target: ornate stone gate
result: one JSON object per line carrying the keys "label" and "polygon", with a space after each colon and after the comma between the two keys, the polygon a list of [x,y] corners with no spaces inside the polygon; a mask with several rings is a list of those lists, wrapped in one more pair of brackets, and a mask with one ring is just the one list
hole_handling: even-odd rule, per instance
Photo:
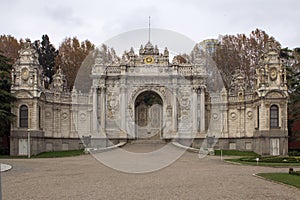
{"label": "ornate stone gate", "polygon": [[93,138],[104,137],[112,139],[121,138],[137,139],[142,138],[159,138],[163,139],[178,138],[190,138],[200,134],[205,135],[205,102],[206,72],[203,60],[199,51],[194,51],[194,55],[196,59],[192,62],[182,61],[185,58],[174,57],[172,65],[169,61],[169,53],[166,47],[163,53],[160,53],[157,47],[148,42],[144,48],[142,45],[137,56],[132,49],[128,53],[124,54],[122,59],[115,59],[108,63],[99,56],[92,70],[92,76],[93,80],[92,84],[93,94],[92,100],[93,104],[92,113]]}
{"label": "ornate stone gate", "polygon": [[[21,154],[23,142],[27,140],[29,132],[31,143],[31,153],[36,154],[43,151],[56,151],[83,148],[83,142],[88,141],[88,146],[99,148],[108,146],[121,141],[144,138],[187,140],[194,139],[192,146],[199,147],[205,142],[206,138],[215,138],[212,142],[216,148],[246,150],[252,150],[260,154],[273,155],[286,155],[288,138],[287,123],[287,108],[288,98],[286,74],[283,62],[279,56],[280,50],[267,45],[264,51],[259,64],[256,68],[256,74],[252,87],[248,87],[243,72],[238,72],[232,76],[232,80],[228,87],[211,88],[223,78],[216,78],[218,73],[214,72],[206,56],[196,46],[189,55],[176,55],[170,63],[168,49],[161,51],[149,42],[140,48],[138,54],[132,49],[119,57],[112,53],[108,54],[107,49],[100,49],[96,59],[87,64],[91,69],[91,73],[87,70],[79,78],[71,92],[67,90],[65,78],[61,69],[57,70],[49,89],[44,88],[43,71],[38,60],[38,55],[29,41],[26,41],[12,70],[12,80],[11,93],[15,95],[17,100],[11,111],[17,116],[11,127],[10,143],[12,156]],[[82,142],[79,138],[89,138]]]}

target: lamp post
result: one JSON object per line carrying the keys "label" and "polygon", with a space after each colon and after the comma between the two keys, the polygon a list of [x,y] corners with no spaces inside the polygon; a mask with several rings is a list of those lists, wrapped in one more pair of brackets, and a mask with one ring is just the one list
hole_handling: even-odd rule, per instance
{"label": "lamp post", "polygon": [[259,159],[260,158],[256,158],[257,165],[258,165]]}
{"label": "lamp post", "polygon": [[30,129],[28,129],[27,132],[27,150],[28,158],[30,158],[30,150],[31,152],[30,145]]}

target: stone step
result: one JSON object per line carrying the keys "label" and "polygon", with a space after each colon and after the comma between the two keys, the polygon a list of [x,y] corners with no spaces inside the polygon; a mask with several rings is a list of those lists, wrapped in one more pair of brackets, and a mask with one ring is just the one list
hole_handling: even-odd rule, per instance
{"label": "stone step", "polygon": [[163,140],[157,139],[136,139],[138,140],[133,140],[129,143],[134,144],[163,144],[167,143]]}

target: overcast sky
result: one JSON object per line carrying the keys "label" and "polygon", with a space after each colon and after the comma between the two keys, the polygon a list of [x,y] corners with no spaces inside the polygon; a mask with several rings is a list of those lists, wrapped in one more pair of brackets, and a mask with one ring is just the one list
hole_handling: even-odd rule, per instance
{"label": "overcast sky", "polygon": [[182,34],[197,42],[210,38],[216,38],[220,35],[243,33],[249,34],[254,28],[259,28],[266,31],[269,35],[273,36],[285,47],[293,48],[300,46],[300,0],[108,0],[104,1],[90,0],[83,1],[77,0],[51,0],[47,1],[41,0],[0,0],[0,34],[10,34],[18,38],[29,38],[32,40],[40,39],[43,34],[48,34],[52,43],[57,47],[65,37],[76,36],[81,40],[88,39],[95,44],[98,45],[114,36],[127,31],[148,27],[148,16],[151,16],[151,26],[155,28],[168,29]]}

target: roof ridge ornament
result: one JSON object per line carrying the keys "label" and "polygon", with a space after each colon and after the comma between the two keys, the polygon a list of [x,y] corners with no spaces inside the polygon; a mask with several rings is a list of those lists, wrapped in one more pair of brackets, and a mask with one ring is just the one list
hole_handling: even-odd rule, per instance
{"label": "roof ridge ornament", "polygon": [[150,38],[151,34],[150,30],[151,31],[150,23],[151,19],[151,16],[149,16],[149,20],[148,29],[148,41],[150,44]]}

